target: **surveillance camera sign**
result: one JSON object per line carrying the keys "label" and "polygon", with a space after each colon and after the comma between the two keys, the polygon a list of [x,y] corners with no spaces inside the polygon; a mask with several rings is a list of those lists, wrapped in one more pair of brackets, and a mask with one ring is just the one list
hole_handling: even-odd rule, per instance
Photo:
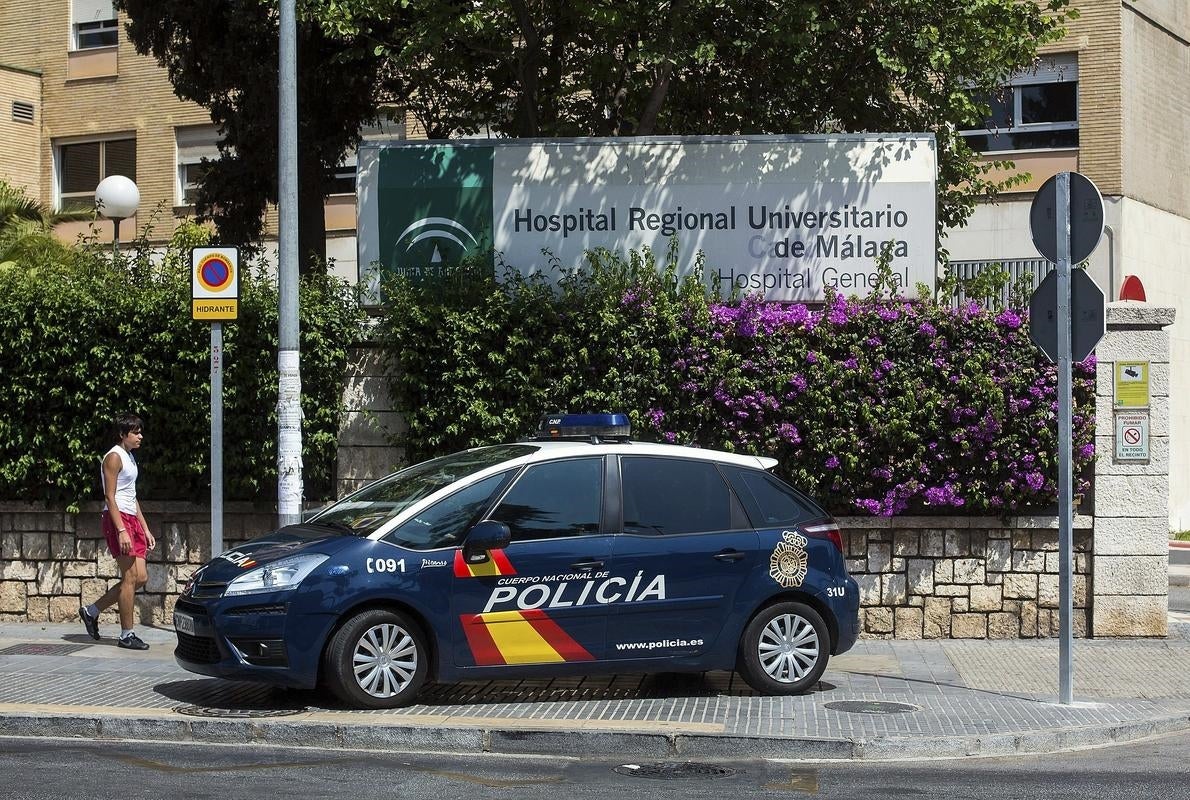
{"label": "surveillance camera sign", "polygon": [[192,248],[192,319],[212,322],[233,321],[238,318],[239,281],[238,249],[233,247]]}

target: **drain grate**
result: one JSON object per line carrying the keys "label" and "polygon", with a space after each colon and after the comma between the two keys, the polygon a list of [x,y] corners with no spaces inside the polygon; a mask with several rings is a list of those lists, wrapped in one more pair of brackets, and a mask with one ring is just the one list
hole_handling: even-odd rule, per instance
{"label": "drain grate", "polygon": [[173,708],[174,712],[188,716],[207,718],[262,718],[288,716],[304,713],[307,708],[269,709],[254,709],[220,708],[191,705],[181,705]]}
{"label": "drain grate", "polygon": [[832,710],[850,713],[875,714],[885,714],[906,713],[920,711],[920,707],[907,703],[884,701],[836,701],[825,703],[824,707]]}
{"label": "drain grate", "polygon": [[732,776],[736,774],[736,770],[711,764],[697,763],[656,763],[643,765],[627,764],[614,768],[615,773],[635,777],[664,780],[703,779],[710,779]]}
{"label": "drain grate", "polygon": [[80,644],[73,644],[23,643],[10,646],[0,650],[0,655],[51,656],[65,656],[86,649],[92,645]]}

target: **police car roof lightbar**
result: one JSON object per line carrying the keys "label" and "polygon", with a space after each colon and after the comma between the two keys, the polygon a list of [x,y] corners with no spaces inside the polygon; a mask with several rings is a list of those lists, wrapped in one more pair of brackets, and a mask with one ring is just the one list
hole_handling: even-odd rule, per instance
{"label": "police car roof lightbar", "polygon": [[572,414],[561,412],[543,415],[534,438],[538,440],[570,440],[579,439],[627,441],[630,437],[630,423],[626,414],[601,413],[597,414]]}

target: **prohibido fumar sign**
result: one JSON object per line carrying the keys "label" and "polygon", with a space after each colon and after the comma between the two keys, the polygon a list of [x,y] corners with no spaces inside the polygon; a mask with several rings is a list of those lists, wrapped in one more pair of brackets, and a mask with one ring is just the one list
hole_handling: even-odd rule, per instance
{"label": "prohibido fumar sign", "polygon": [[601,247],[621,253],[646,246],[664,254],[670,236],[679,236],[683,270],[692,270],[697,252],[705,253],[706,278],[727,296],[733,287],[778,301],[822,300],[826,285],[845,293],[865,293],[875,281],[877,258],[885,246],[891,247],[893,279],[903,292],[912,293],[918,281],[934,286],[937,152],[932,134],[913,135],[678,137],[617,139],[507,140],[365,144],[359,152],[358,221],[360,279],[366,286],[384,269],[418,277],[467,256],[501,261],[526,273],[545,272],[557,278],[545,250],[568,269],[581,264],[585,250]]}

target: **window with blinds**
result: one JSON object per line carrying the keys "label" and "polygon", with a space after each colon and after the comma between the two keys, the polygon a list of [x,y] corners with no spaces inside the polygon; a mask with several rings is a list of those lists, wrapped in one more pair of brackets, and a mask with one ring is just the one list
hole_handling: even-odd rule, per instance
{"label": "window with blinds", "polygon": [[218,147],[219,136],[215,125],[202,125],[175,128],[177,164],[176,200],[179,205],[194,205],[197,196],[198,186],[207,167],[204,161],[214,161],[220,158]]}
{"label": "window with blinds", "polygon": [[64,144],[58,146],[59,208],[64,211],[83,211],[92,209],[95,205],[94,190],[101,180],[112,175],[122,175],[136,181],[136,140],[131,138]]}

